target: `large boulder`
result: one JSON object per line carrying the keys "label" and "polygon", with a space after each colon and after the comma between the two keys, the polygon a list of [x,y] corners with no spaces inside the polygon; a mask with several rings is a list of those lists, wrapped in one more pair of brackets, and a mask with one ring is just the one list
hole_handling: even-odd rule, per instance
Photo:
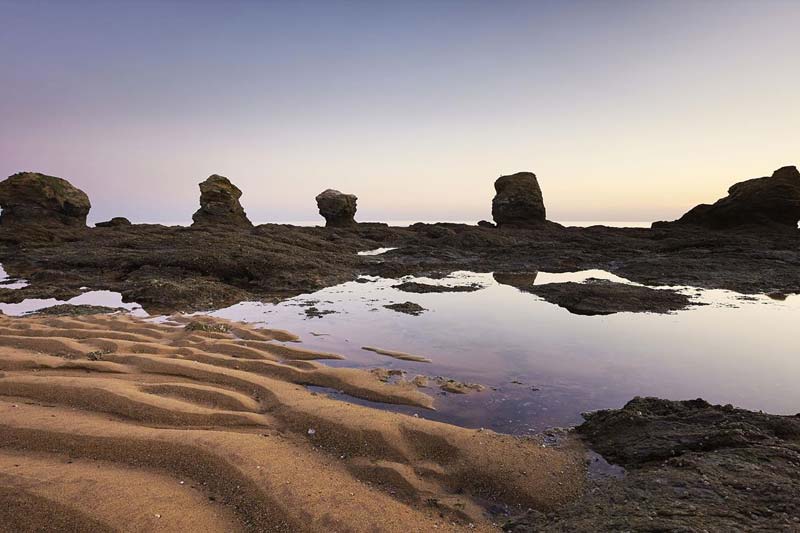
{"label": "large boulder", "polygon": [[327,227],[343,227],[352,226],[356,224],[354,217],[357,209],[357,197],[352,194],[346,194],[334,189],[328,189],[316,196],[316,201],[319,209],[319,213],[325,218]]}
{"label": "large boulder", "polygon": [[198,185],[201,191],[200,208],[193,216],[193,226],[223,225],[245,227],[253,227],[239,201],[242,195],[242,191],[230,182],[228,178],[214,174]]}
{"label": "large boulder", "polygon": [[521,172],[512,175],[502,176],[495,181],[496,194],[492,203],[492,213],[494,221],[500,226],[521,227],[538,225],[546,221],[546,213],[542,193],[535,174],[528,172]]}
{"label": "large boulder", "polygon": [[752,179],[737,183],[729,188],[728,195],[711,205],[701,204],[692,209],[675,222],[679,224],[692,224],[721,229],[745,225],[782,225],[796,228],[800,219],[800,173],[795,166],[786,166],[775,171],[772,176]]}
{"label": "large boulder", "polygon": [[86,219],[91,207],[90,201],[87,195],[64,179],[33,172],[21,172],[11,176],[0,184],[0,207],[3,211],[0,215],[0,224],[5,225],[86,226]]}

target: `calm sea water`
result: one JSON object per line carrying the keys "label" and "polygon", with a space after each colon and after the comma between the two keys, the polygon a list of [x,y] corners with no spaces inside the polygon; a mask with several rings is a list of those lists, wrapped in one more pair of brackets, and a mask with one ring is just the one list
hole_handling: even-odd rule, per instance
{"label": "calm sea water", "polygon": [[[407,294],[392,287],[402,280],[367,277],[274,304],[245,302],[210,313],[215,316],[248,322],[259,326],[286,329],[299,334],[305,347],[339,353],[347,358],[325,364],[367,368],[383,367],[404,370],[408,380],[417,375],[438,376],[486,385],[485,391],[466,395],[446,394],[433,386],[425,390],[436,398],[436,411],[381,405],[376,406],[471,427],[484,427],[517,434],[579,423],[581,411],[618,407],[638,394],[680,399],[702,397],[710,401],[776,413],[793,414],[800,411],[800,356],[797,349],[796,325],[800,317],[800,296],[793,295],[780,302],[764,296],[745,296],[728,291],[679,288],[705,305],[667,315],[623,313],[607,316],[580,316],[495,280],[492,275],[461,272],[444,279],[402,278],[447,285],[478,284],[482,289],[468,293]],[[136,303],[123,303],[118,293],[89,290],[68,302],[125,307],[138,316],[148,316]],[[590,277],[627,281],[599,270],[562,274],[538,273],[534,282],[582,281]],[[61,302],[53,300],[27,300],[19,304],[0,304],[0,311],[14,316]],[[361,349],[365,346],[408,352],[430,358],[431,363],[404,362]],[[428,309],[419,316],[409,316],[384,308],[386,304],[412,301]],[[304,311],[312,305],[321,311],[335,311],[320,318],[310,318]],[[341,400],[365,403],[331,390],[327,392]],[[25,284],[24,280],[13,280],[17,287]]]}
{"label": "calm sea water", "polygon": [[[445,377],[484,384],[488,390],[467,395],[442,394],[435,387],[427,390],[437,398],[436,414],[405,408],[389,408],[471,427],[485,427],[514,434],[579,423],[581,411],[618,407],[636,395],[651,395],[677,399],[702,397],[710,401],[792,415],[800,410],[800,361],[794,330],[800,315],[800,297],[794,295],[780,302],[764,296],[751,297],[718,290],[681,289],[706,305],[667,315],[622,313],[608,316],[578,316],[513,287],[497,283],[491,274],[462,273],[442,280],[420,279],[427,283],[480,284],[483,289],[469,293],[407,294],[391,287],[400,280],[371,278],[369,283],[350,282],[277,304],[243,303],[212,313],[221,317],[291,330],[301,335],[306,347],[340,353],[348,358],[332,365],[396,368],[406,371],[408,380],[418,374]],[[535,283],[586,279],[592,277],[626,281],[599,270],[568,274],[539,273]],[[431,358],[432,363],[403,362],[361,349],[365,346],[408,352]],[[388,303],[414,301],[429,310],[418,316],[408,316],[382,307]],[[318,318],[307,318],[304,305],[337,312]]]}

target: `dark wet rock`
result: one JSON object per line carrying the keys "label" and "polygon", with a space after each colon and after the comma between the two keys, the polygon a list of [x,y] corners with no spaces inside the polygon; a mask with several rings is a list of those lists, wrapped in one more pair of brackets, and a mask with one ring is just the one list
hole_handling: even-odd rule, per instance
{"label": "dark wet rock", "polygon": [[[752,179],[737,183],[729,188],[728,195],[711,205],[701,204],[692,209],[675,222],[679,224],[692,224],[721,229],[745,225],[782,225],[797,229],[800,218],[800,173],[794,165],[777,169],[772,176]],[[664,223],[656,223],[657,226]]]}
{"label": "dark wet rock", "polygon": [[474,392],[481,392],[485,390],[485,386],[479,384],[459,381],[454,379],[440,377],[436,377],[434,380],[442,391],[454,394],[466,394]]}
{"label": "dark wet rock", "polygon": [[132,225],[129,219],[122,217],[115,217],[110,220],[96,223],[95,227],[101,228],[106,227],[121,227],[128,226]]}
{"label": "dark wet rock", "polygon": [[438,285],[416,282],[404,282],[392,286],[392,288],[405,292],[414,293],[435,293],[458,292],[474,292],[480,290],[485,287],[475,283],[467,285],[458,285],[454,286]]}
{"label": "dark wet rock", "polygon": [[221,333],[225,334],[230,332],[230,325],[223,322],[217,322],[194,320],[196,321],[191,321],[185,325],[184,329],[187,331],[194,332]]}
{"label": "dark wet rock", "polygon": [[193,216],[193,227],[198,226],[218,225],[224,226],[253,227],[240,203],[242,191],[230,182],[228,178],[218,175],[212,175],[199,185],[201,192],[200,203],[201,207]]}
{"label": "dark wet rock", "polygon": [[33,172],[21,172],[13,175],[0,183],[0,224],[7,225],[63,226],[84,227],[91,205],[87,195],[64,179]]}
{"label": "dark wet rock", "polygon": [[640,312],[663,313],[684,309],[692,303],[689,297],[669,289],[657,289],[597,279],[590,279],[583,283],[568,282],[536,285],[523,289],[526,291],[541,297],[549,302],[565,308],[574,314],[587,315],[606,315],[621,312]]}
{"label": "dark wet rock", "polygon": [[484,228],[495,228],[496,226],[495,224],[489,221],[484,220],[480,220],[477,224],[477,226]]}
{"label": "dark wet rock", "polygon": [[58,304],[35,311],[26,315],[27,316],[45,315],[50,316],[81,316],[101,314],[108,314],[120,312],[129,312],[123,308],[115,308],[103,306],[87,305]]}
{"label": "dark wet rock", "polygon": [[576,429],[589,446],[626,470],[624,478],[591,480],[582,498],[552,513],[532,512],[509,522],[504,529],[515,532],[553,531],[800,531],[800,473],[800,416],[778,416],[709,404],[703,400],[671,401],[652,398],[635,398],[621,409],[600,411],[586,415],[587,421]]}
{"label": "dark wet rock", "polygon": [[316,196],[316,200],[320,215],[325,218],[327,227],[348,227],[356,225],[355,216],[357,208],[357,197],[352,194],[346,194],[334,189],[328,189]]}
{"label": "dark wet rock", "polygon": [[498,226],[521,227],[542,224],[546,219],[546,213],[542,193],[535,174],[528,172],[522,172],[511,175],[502,176],[495,181],[496,194],[492,203],[492,216]]}
{"label": "dark wet rock", "polygon": [[414,316],[418,316],[427,310],[423,307],[418,304],[413,302],[407,301],[407,302],[384,305],[385,308],[401,313],[408,314]]}
{"label": "dark wet rock", "polygon": [[331,310],[321,310],[314,306],[312,306],[305,309],[304,313],[307,318],[321,318],[326,315],[333,314],[337,313],[337,311]]}

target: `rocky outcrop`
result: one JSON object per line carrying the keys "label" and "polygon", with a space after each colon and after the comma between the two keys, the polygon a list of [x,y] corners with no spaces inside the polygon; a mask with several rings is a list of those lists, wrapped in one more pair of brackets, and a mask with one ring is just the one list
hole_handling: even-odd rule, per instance
{"label": "rocky outcrop", "polygon": [[247,227],[253,227],[239,201],[242,195],[242,191],[230,182],[228,178],[218,175],[212,175],[199,185],[201,192],[200,203],[201,207],[193,216],[193,226],[212,226],[217,225]]}
{"label": "rocky outcrop", "polygon": [[538,225],[546,221],[546,213],[542,193],[535,174],[528,172],[522,172],[511,175],[502,176],[495,181],[496,194],[492,203],[492,216],[498,226],[521,227]]}
{"label": "rocky outcrop", "polygon": [[124,217],[115,217],[107,221],[101,222],[96,223],[95,226],[100,228],[105,227],[117,227],[128,226],[132,225],[130,221]]}
{"label": "rocky outcrop", "polygon": [[728,195],[712,205],[701,204],[692,209],[675,222],[679,224],[691,224],[720,229],[746,225],[782,225],[796,228],[800,219],[800,173],[795,166],[786,166],[775,171],[772,176],[752,179],[737,183],[729,188]]}
{"label": "rocky outcrop", "polygon": [[585,422],[576,431],[592,449],[614,464],[624,467],[625,475],[610,476],[598,467],[599,459],[592,461],[586,489],[582,497],[552,513],[533,511],[506,524],[503,530],[516,533],[547,531],[747,531],[798,531],[800,527],[800,481],[796,468],[800,461],[800,416],[778,416],[707,403],[703,400],[671,401],[654,398],[635,398],[622,408],[587,413]]}
{"label": "rocky outcrop", "polygon": [[325,218],[327,227],[342,227],[353,226],[357,223],[354,218],[357,208],[357,197],[352,194],[346,194],[334,189],[328,189],[316,196],[316,201],[319,209],[319,213]]}
{"label": "rocky outcrop", "polygon": [[22,172],[11,176],[0,184],[0,207],[2,211],[0,218],[0,224],[5,225],[73,226],[78,227],[86,225],[86,219],[91,207],[88,196],[82,191],[63,179],[34,172]]}
{"label": "rocky outcrop", "polygon": [[683,309],[692,304],[690,297],[670,289],[655,289],[642,286],[619,283],[606,280],[590,278],[584,283],[569,282],[535,285],[519,289],[539,296],[549,302],[564,308],[574,314],[583,315],[605,315],[623,312],[637,312],[666,313]]}

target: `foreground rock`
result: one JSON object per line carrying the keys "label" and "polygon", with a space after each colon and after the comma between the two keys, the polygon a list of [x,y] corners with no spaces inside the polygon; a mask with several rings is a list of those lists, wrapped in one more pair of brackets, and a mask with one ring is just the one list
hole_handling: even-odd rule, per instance
{"label": "foreground rock", "polygon": [[5,225],[69,226],[86,227],[86,219],[91,207],[88,196],[82,191],[63,179],[34,172],[22,172],[11,176],[0,184],[0,207],[3,211],[0,215],[0,224]]}
{"label": "foreground rock", "polygon": [[714,228],[728,228],[744,225],[772,225],[776,224],[796,228],[800,219],[800,173],[794,165],[777,169],[772,176],[752,179],[734,184],[728,191],[728,195],[712,205],[704,204],[698,205],[675,222],[681,224],[694,224]]}
{"label": "foreground rock", "polygon": [[348,227],[356,225],[355,216],[357,208],[357,197],[352,194],[345,194],[333,189],[328,189],[317,195],[316,200],[320,214],[325,218],[327,227]]}
{"label": "foreground rock", "polygon": [[546,213],[542,193],[535,174],[528,172],[522,172],[511,175],[502,176],[495,181],[496,194],[492,203],[492,216],[498,226],[519,227],[538,225],[546,221]]}
{"label": "foreground rock", "polygon": [[605,315],[622,312],[640,312],[663,313],[684,309],[692,303],[688,296],[666,289],[655,289],[598,279],[590,279],[583,283],[570,282],[535,285],[522,289],[579,315]]}
{"label": "foreground rock", "polygon": [[710,404],[700,399],[680,402],[649,398],[636,398],[619,410],[601,411],[587,415],[587,421],[577,429],[588,445],[610,461],[626,468],[627,473],[623,480],[604,479],[596,481],[580,500],[552,514],[533,512],[508,524],[505,530],[517,532],[550,531],[794,531],[800,530],[800,430],[800,416],[777,416]]}
{"label": "foreground rock", "polygon": [[193,216],[193,226],[222,225],[226,226],[253,227],[239,201],[242,195],[242,191],[230,182],[228,178],[218,175],[212,175],[199,185],[201,192],[200,203],[201,207]]}

